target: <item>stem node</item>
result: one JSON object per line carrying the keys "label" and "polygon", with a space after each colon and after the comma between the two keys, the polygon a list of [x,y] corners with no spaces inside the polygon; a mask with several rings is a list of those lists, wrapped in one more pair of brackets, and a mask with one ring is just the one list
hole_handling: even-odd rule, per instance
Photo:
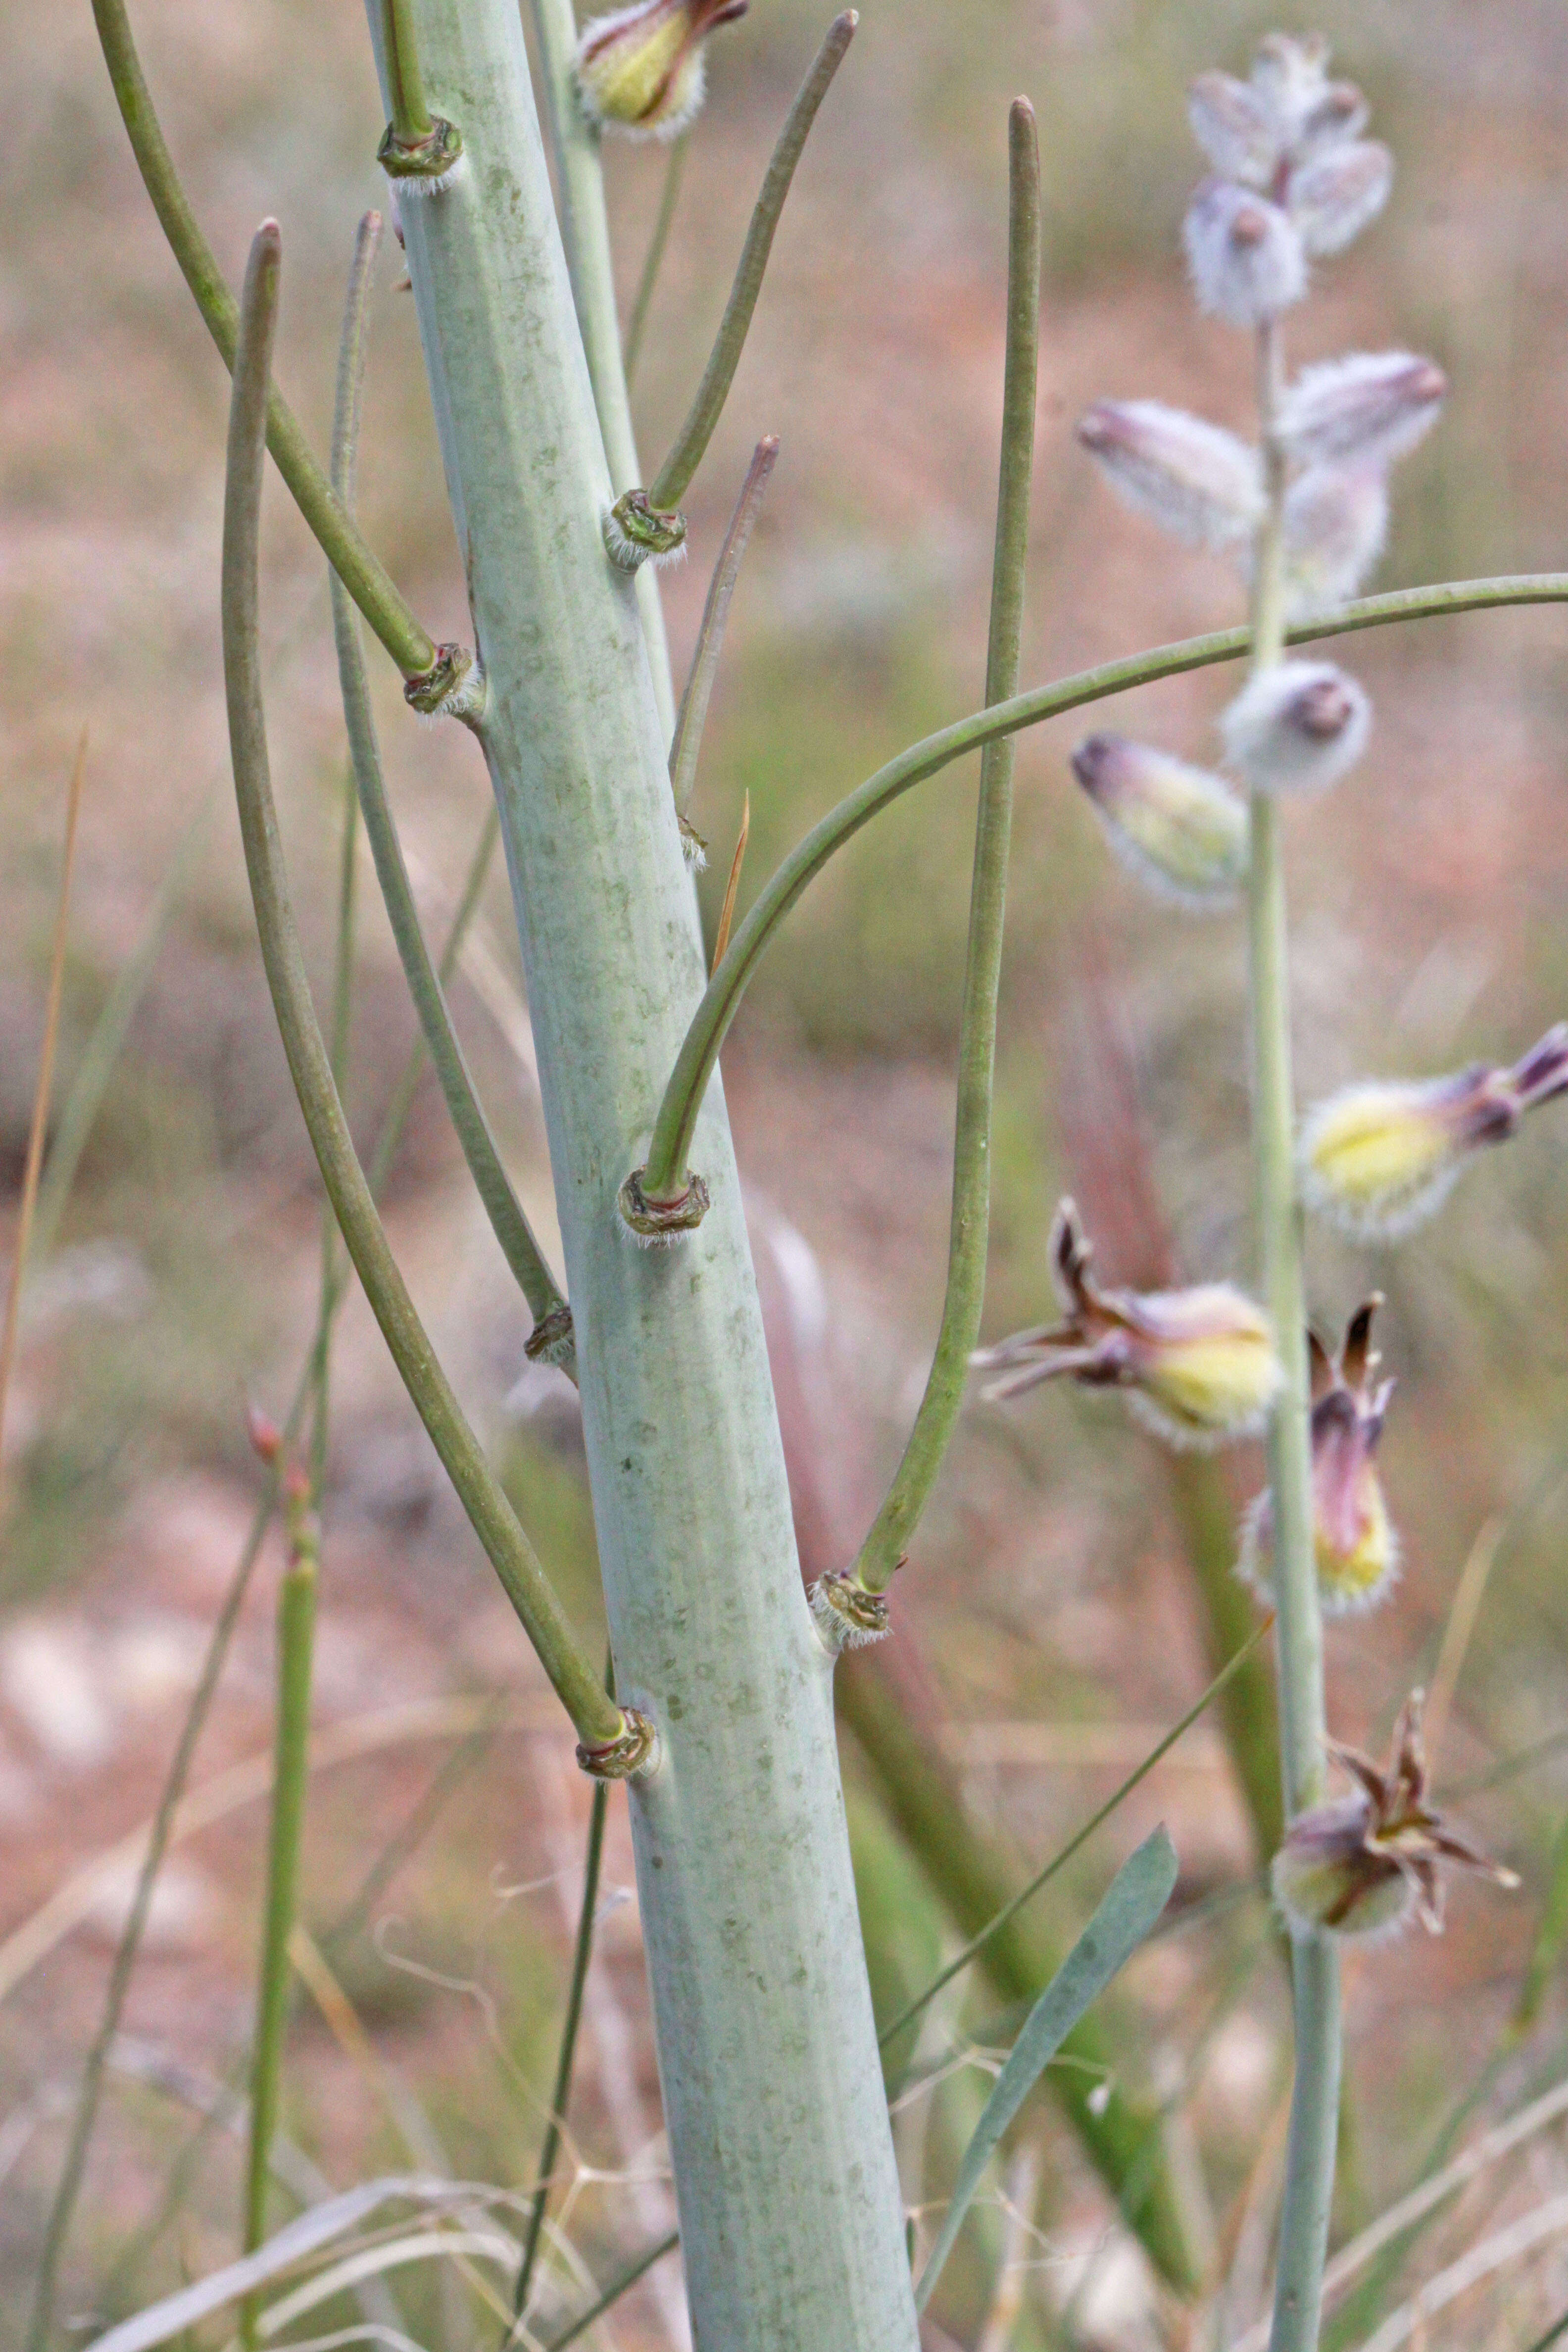
{"label": "stem node", "polygon": [[482,669],[471,652],[457,643],[443,643],[436,648],[436,657],[427,669],[405,682],[405,700],[421,716],[456,718],[473,725],[483,716],[487,688]]}
{"label": "stem node", "polygon": [[649,1779],[658,1769],[662,1759],[662,1746],[656,1724],[637,1709],[628,1706],[622,1710],[623,1728],[614,1739],[600,1743],[578,1743],[575,1756],[580,1769],[591,1778],[601,1782]]}
{"label": "stem node", "polygon": [[678,560],[684,551],[687,531],[686,517],[678,509],[655,508],[645,489],[635,488],[626,491],[606,512],[604,523],[605,547],[613,563],[625,572],[635,572],[647,562],[659,564]]}
{"label": "stem node", "polygon": [[843,1649],[866,1646],[886,1638],[892,1629],[886,1595],[867,1591],[849,1571],[828,1571],[809,1586],[807,1597],[816,1629],[826,1649],[835,1659]]}
{"label": "stem node", "polygon": [[437,195],[449,186],[465,153],[460,131],[449,121],[437,115],[426,133],[412,139],[399,132],[395,124],[389,123],[378,148],[376,158],[387,176],[396,184],[400,195]]}
{"label": "stem node", "polygon": [[702,1176],[687,1171],[682,1190],[670,1199],[653,1199],[645,1189],[646,1166],[635,1170],[625,1181],[619,1192],[617,1203],[623,1221],[642,1247],[672,1244],[680,1234],[700,1225],[710,1204],[710,1190]]}

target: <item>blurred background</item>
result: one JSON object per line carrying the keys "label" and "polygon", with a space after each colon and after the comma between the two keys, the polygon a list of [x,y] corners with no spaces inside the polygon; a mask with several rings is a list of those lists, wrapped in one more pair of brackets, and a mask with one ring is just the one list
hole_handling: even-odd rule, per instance
{"label": "blurred background", "polygon": [[[10,1254],[42,1033],[66,782],[89,730],[53,1132],[104,1081],[68,1190],[46,1186],[0,1464],[0,2345],[20,2341],[69,2108],[151,1813],[261,1488],[247,1401],[283,1417],[314,1316],[321,1200],[265,992],[227,778],[216,597],[226,383],[140,184],[83,1],[0,17],[13,93],[3,184],[0,548],[0,1252]],[[679,677],[752,443],[782,436],[768,506],[743,572],[693,805],[711,929],[744,794],[752,828],[741,906],[807,824],[905,742],[980,699],[1000,415],[1007,107],[1030,92],[1041,119],[1047,226],[1027,682],[1240,617],[1239,587],[1221,560],[1174,552],[1115,503],[1070,435],[1091,400],[1150,395],[1248,429],[1244,340],[1194,318],[1177,230],[1198,165],[1181,93],[1217,62],[1243,71],[1272,13],[1217,0],[868,0],[781,230],[745,360],[688,502],[691,560],[661,574]],[[300,1991],[287,2086],[300,2193],[419,2168],[525,2188],[537,2153],[580,1885],[589,1790],[359,1299],[335,1359],[304,1915],[342,2005]],[[1414,1935],[1349,1969],[1349,2108],[1337,2231],[1349,2240],[1449,2147],[1568,2072],[1568,2002],[1554,1965],[1519,2011],[1568,1801],[1568,1113],[1551,1108],[1468,1177],[1441,1216],[1395,1254],[1308,1240],[1314,1312],[1335,1336],[1370,1286],[1398,1391],[1383,1454],[1405,1574],[1393,1602],[1330,1632],[1331,1719],[1337,1735],[1379,1748],[1410,1685],[1443,1667],[1451,1697],[1436,1763],[1468,1822],[1522,1873],[1512,1896],[1462,1884],[1441,1942]],[[851,1556],[918,1400],[941,1307],[973,763],[916,791],[837,860],[790,920],[724,1059],[808,1548],[818,1568]],[[1311,17],[1362,82],[1399,175],[1385,215],[1289,322],[1299,357],[1395,345],[1431,352],[1450,373],[1441,426],[1396,476],[1391,549],[1375,585],[1556,567],[1568,539],[1568,16],[1552,0],[1336,0]],[[1568,623],[1552,608],[1362,636],[1347,651],[1377,710],[1371,756],[1332,797],[1289,819],[1300,1076],[1308,1100],[1357,1076],[1511,1059],[1568,1008]],[[989,1335],[1051,1312],[1045,1244],[1054,1204],[1073,1190],[1112,1279],[1249,1278],[1242,937],[1140,897],[1110,858],[1066,767],[1070,719],[1021,738],[995,1151]],[[1212,1672],[1210,1624],[1165,1465],[1114,1406],[1052,1389],[969,1418],[898,1594],[922,1733],[996,1845],[1042,1861],[1193,1701]],[[1233,2278],[1228,2312],[1194,2326],[1156,2285],[1050,2103],[1042,2101],[948,2278],[930,2341],[1130,2347],[1237,2342],[1263,2306],[1287,2085],[1288,2019],[1258,1854],[1222,1722],[1206,1717],[1041,1900],[1062,1938],[1157,1817],[1184,1861],[1180,1931],[1129,1970],[1112,2038],[1117,2078],[1163,2106],[1194,2242]],[[160,1881],[64,2275],[79,2335],[228,2258],[242,2149],[224,2118],[252,2021],[275,1602],[275,1533],[253,1579],[192,1786],[209,1792]],[[192,197],[236,281],[254,224],[282,223],[286,306],[278,373],[319,448],[329,436],[337,311],[383,123],[353,5],[145,0],[134,12],[148,76]],[[391,1236],[433,1333],[534,1538],[586,1625],[598,1622],[574,1396],[521,1353],[528,1316],[505,1280],[432,1083],[421,1087],[387,1193]],[[624,1806],[613,1805],[547,2321],[671,2224]],[[691,145],[635,391],[645,456],[656,459],[683,414],[779,120],[822,28],[806,0],[762,0],[710,45],[710,100]],[[346,775],[322,563],[271,477],[263,599],[273,761],[307,947],[328,988]],[[389,238],[375,297],[360,505],[368,535],[437,637],[468,633],[411,304]],[[553,1232],[519,961],[498,871],[454,982],[454,1010],[521,1192]],[[487,804],[476,751],[458,729],[420,729],[374,669],[390,785],[422,906],[445,932]],[[852,1741],[846,1762],[883,2013],[957,1937]],[[1422,2280],[1568,2190],[1568,2155],[1551,2131],[1491,2166],[1373,2284],[1336,2339],[1361,2342]],[[981,1990],[936,2015],[897,2117],[907,2198],[934,2203],[987,2081]],[[367,1153],[415,1033],[371,875],[361,873],[348,1095]],[[1568,2303],[1568,2212],[1430,2323],[1431,2345],[1522,2347]],[[1128,697],[1103,719],[1202,761],[1230,687],[1222,671]],[[449,2347],[495,2339],[483,2295],[457,2277],[396,2284],[400,2326]],[[606,158],[625,297],[647,244],[664,152],[614,146]],[[631,2348],[683,2343],[677,2260],[665,2263],[594,2339]],[[350,2296],[282,2331],[297,2343],[356,2320]]]}

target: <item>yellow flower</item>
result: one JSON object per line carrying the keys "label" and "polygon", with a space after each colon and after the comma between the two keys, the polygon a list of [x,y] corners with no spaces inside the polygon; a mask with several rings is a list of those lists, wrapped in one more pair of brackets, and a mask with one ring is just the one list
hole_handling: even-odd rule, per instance
{"label": "yellow flower", "polygon": [[717,26],[743,15],[749,0],[637,0],[637,4],[590,21],[578,42],[574,69],[584,109],[594,124],[634,137],[672,138],[686,129],[700,109],[705,89],[704,37]]}
{"label": "yellow flower", "polygon": [[[1314,1552],[1321,1607],[1327,1616],[1368,1608],[1383,1598],[1397,1575],[1400,1546],[1387,1509],[1375,1458],[1394,1381],[1373,1382],[1380,1359],[1370,1348],[1371,1327],[1382,1296],[1374,1294],[1352,1318],[1339,1359],[1331,1359],[1314,1333],[1310,1336],[1312,1379],[1311,1439]],[[1270,1494],[1265,1489],[1246,1512],[1237,1572],[1264,1599],[1272,1601],[1274,1568],[1273,1520]]]}
{"label": "yellow flower", "polygon": [[982,1391],[988,1400],[1005,1400],[1048,1378],[1069,1375],[1082,1384],[1121,1389],[1134,1414],[1165,1442],[1178,1448],[1206,1447],[1262,1429],[1282,1377],[1268,1321],[1258,1307],[1230,1285],[1220,1284],[1165,1292],[1101,1291],[1089,1276],[1092,1255],[1072,1202],[1061,1202],[1051,1241],[1051,1262],[1067,1315],[1059,1323],[1023,1332],[973,1356],[973,1363],[1001,1374]]}
{"label": "yellow flower", "polygon": [[1351,1086],[1318,1107],[1304,1123],[1300,1152],[1301,1189],[1309,1205],[1355,1238],[1394,1239],[1436,1211],[1477,1148],[1503,1141],[1514,1133],[1525,1110],[1568,1087],[1568,1024],[1558,1024],[1510,1070],[1479,1064],[1451,1076],[1426,1082],[1370,1082]]}

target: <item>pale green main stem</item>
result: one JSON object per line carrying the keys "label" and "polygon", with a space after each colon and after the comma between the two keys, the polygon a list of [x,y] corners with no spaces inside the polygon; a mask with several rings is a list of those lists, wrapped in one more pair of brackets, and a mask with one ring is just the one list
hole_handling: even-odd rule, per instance
{"label": "pale green main stem", "polygon": [[[1325,1766],[1323,1654],[1313,1535],[1307,1320],[1294,1166],[1295,1124],[1285,890],[1276,803],[1268,793],[1251,794],[1248,918],[1255,1202],[1265,1298],[1285,1377],[1271,1422],[1268,1448],[1275,1539],[1282,1783],[1287,1817],[1314,1803],[1321,1793]],[[1270,2352],[1315,2352],[1332,2189],[1341,2056],[1339,1958],[1330,1939],[1315,1935],[1292,1939],[1296,2059]],[[1252,674],[1277,664],[1286,646],[1283,518],[1287,467],[1274,428],[1280,366],[1278,330],[1271,323],[1258,331],[1258,401],[1268,509],[1255,551]]]}
{"label": "pale green main stem", "polygon": [[[573,72],[577,37],[572,0],[531,0],[531,17],[540,47],[546,114],[556,166],[563,233],[576,312],[615,498],[642,486],[618,315],[599,138],[581,106]],[[648,650],[654,691],[668,747],[674,730],[677,701],[656,567],[644,563],[637,575],[637,600]]]}
{"label": "pale green main stem", "polygon": [[914,2352],[918,2339],[893,2151],[859,1937],[835,1748],[830,1664],[806,1603],[722,1089],[710,1087],[694,1139],[712,1201],[700,1227],[669,1248],[638,1248],[616,1207],[621,1183],[645,1156],[660,1087],[705,984],[704,958],[634,583],[607,560],[602,529],[611,485],[513,0],[416,0],[420,48],[431,104],[462,133],[464,160],[447,190],[405,211],[409,269],[488,694],[478,732],[498,799],[519,923],[578,1356],[585,1446],[619,1695],[658,1726],[659,1763],[627,1790],[658,2057],[695,2341],[706,2352]]}

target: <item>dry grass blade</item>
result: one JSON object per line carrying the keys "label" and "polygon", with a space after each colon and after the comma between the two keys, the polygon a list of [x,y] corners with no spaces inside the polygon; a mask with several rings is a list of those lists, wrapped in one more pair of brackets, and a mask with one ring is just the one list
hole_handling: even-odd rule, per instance
{"label": "dry grass blade", "polygon": [[89,731],[83,727],[68,789],[64,842],[38,1075],[31,1115],[19,1216],[4,1322],[0,1328],[0,1482],[3,1478],[5,1405],[18,1338],[20,1300],[43,1159],[58,1036],[79,813],[86,767]]}
{"label": "dry grass blade", "polygon": [[1494,1515],[1483,1525],[1469,1551],[1458,1583],[1428,1693],[1425,1717],[1425,1732],[1427,1752],[1435,1766],[1439,1756],[1454,1696],[1493,1564],[1508,1524],[1502,1517]]}
{"label": "dry grass blade", "polygon": [[741,874],[749,835],[750,823],[750,803],[748,791],[744,798],[741,824],[730,870],[710,970],[716,970],[728,946]]}
{"label": "dry grass blade", "polygon": [[1568,2231],[1568,2192],[1545,2201],[1469,2248],[1458,2260],[1426,2283],[1409,2301],[1396,2309],[1363,2345],[1361,2352],[1393,2352],[1424,2333],[1427,2322],[1482,2280],[1521,2260],[1549,2239]]}

